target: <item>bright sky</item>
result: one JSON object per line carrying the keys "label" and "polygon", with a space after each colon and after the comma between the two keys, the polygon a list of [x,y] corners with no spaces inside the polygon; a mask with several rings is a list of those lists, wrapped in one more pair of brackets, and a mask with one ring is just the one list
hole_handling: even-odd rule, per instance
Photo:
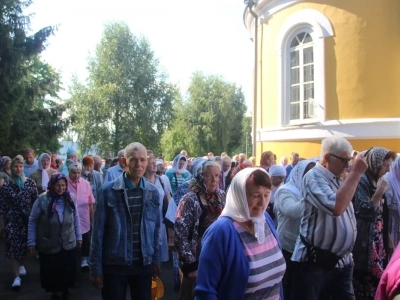
{"label": "bright sky", "polygon": [[243,19],[244,3],[240,0],[156,0],[150,1],[128,0],[34,0],[34,4],[30,6],[29,11],[35,13],[31,20],[31,27],[35,31],[43,27],[51,25],[58,25],[58,30],[55,35],[49,39],[49,45],[41,57],[61,72],[65,90],[69,85],[71,76],[74,72],[83,81],[87,75],[86,69],[88,56],[94,53],[95,47],[100,41],[105,22],[114,21],[125,21],[135,35],[144,35],[150,42],[155,55],[160,60],[160,64],[169,76],[171,82],[178,83],[184,91],[187,86],[194,71],[201,71],[207,75],[216,74],[221,75],[226,80],[241,85],[245,93],[248,110],[251,110],[253,56],[254,46],[247,31],[244,26]]}

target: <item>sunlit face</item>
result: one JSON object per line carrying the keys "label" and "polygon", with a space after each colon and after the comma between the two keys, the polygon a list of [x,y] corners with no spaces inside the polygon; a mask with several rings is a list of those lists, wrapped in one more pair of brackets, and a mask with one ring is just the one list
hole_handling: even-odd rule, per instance
{"label": "sunlit face", "polygon": [[230,168],[231,166],[231,162],[228,160],[224,160],[222,164],[222,170],[223,172],[227,172]]}
{"label": "sunlit face", "polygon": [[54,152],[51,156],[51,160],[54,164],[57,158],[57,154],[55,153]]}
{"label": "sunlit face", "polygon": [[351,153],[350,153],[346,151],[342,151],[337,154],[329,153],[327,154],[328,158],[327,157],[328,167],[327,165],[328,170],[337,176],[340,176],[345,170],[345,169],[349,167],[349,163],[351,159]]}
{"label": "sunlit face", "polygon": [[186,169],[189,170],[191,169],[192,165],[192,161],[190,160],[188,160],[187,163]]}
{"label": "sunlit face", "polygon": [[393,159],[391,158],[384,160],[381,167],[379,171],[379,178],[386,174],[388,172],[389,172],[391,164],[393,163]]}
{"label": "sunlit face", "polygon": [[205,183],[206,188],[209,193],[211,193],[215,192],[218,186],[219,181],[219,177],[220,171],[218,167],[207,167],[203,173],[202,173]]}
{"label": "sunlit face", "polygon": [[50,165],[50,159],[47,158],[47,157],[43,157],[45,158],[42,158],[41,163],[41,165],[43,169],[47,169]]}
{"label": "sunlit face", "polygon": [[180,169],[184,168],[186,161],[185,159],[180,159],[178,166],[179,170]]}
{"label": "sunlit face", "polygon": [[12,172],[17,176],[21,176],[24,170],[23,163],[15,163],[12,168]]}
{"label": "sunlit face", "polygon": [[147,159],[147,153],[146,149],[143,148],[135,151],[132,151],[129,158],[122,157],[122,161],[125,166],[126,164],[126,171],[131,179],[140,179],[144,174],[148,164]]}
{"label": "sunlit face", "polygon": [[54,184],[53,189],[56,194],[61,195],[65,192],[67,188],[67,184],[65,180],[64,179],[60,179],[57,183]]}
{"label": "sunlit face", "polygon": [[155,159],[150,159],[146,168],[146,172],[151,173],[156,173],[157,171],[157,167]]}
{"label": "sunlit face", "polygon": [[80,179],[81,173],[82,170],[78,169],[73,169],[69,171],[69,177],[72,182],[76,182]]}
{"label": "sunlit face", "polygon": [[250,217],[257,217],[263,214],[264,213],[269,202],[271,190],[263,186],[258,186],[254,184],[250,179],[246,183],[246,193]]}
{"label": "sunlit face", "polygon": [[240,156],[239,157],[239,162],[240,164],[245,162],[246,158],[246,156],[242,155]]}
{"label": "sunlit face", "polygon": [[26,163],[29,165],[33,164],[34,162],[35,157],[33,152],[28,152],[30,153],[26,153],[24,158],[25,158]]}

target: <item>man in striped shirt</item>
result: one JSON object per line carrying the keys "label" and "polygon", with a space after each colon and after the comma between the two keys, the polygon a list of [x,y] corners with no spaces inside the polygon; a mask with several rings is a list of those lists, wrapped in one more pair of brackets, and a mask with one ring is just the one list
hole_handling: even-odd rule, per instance
{"label": "man in striped shirt", "polygon": [[320,268],[307,261],[307,249],[299,235],[291,260],[299,262],[294,278],[292,299],[298,299],[317,300],[329,293],[333,299],[355,299],[352,283],[352,275],[353,271],[351,251],[355,242],[357,231],[354,210],[351,201],[361,176],[367,168],[367,163],[360,153],[354,160],[352,169],[345,181],[341,181],[340,176],[348,166],[351,159],[352,147],[348,141],[340,137],[331,137],[323,140],[320,161],[304,176],[302,189],[304,208],[300,228],[300,233],[309,245],[329,251],[338,256],[343,256],[336,266],[330,270]]}

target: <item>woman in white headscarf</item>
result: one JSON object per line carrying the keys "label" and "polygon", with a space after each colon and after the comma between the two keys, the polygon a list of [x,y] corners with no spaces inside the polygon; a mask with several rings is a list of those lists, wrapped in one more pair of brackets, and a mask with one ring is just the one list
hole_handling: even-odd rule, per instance
{"label": "woman in white headscarf", "polygon": [[165,175],[167,176],[169,180],[171,185],[172,193],[175,193],[179,186],[183,183],[189,178],[190,174],[187,170],[186,168],[187,164],[187,160],[185,156],[180,154],[175,157],[173,161],[173,167],[167,170]]}
{"label": "woman in white headscarf", "polygon": [[51,156],[47,153],[43,153],[39,156],[38,163],[38,169],[32,173],[29,177],[35,181],[38,191],[39,196],[41,194],[47,190],[49,180],[53,174],[57,173],[57,170],[52,169],[51,166]]}
{"label": "woman in white headscarf", "polygon": [[317,160],[302,160],[292,169],[289,182],[281,186],[275,193],[275,203],[274,208],[277,216],[278,224],[277,230],[282,247],[282,250],[287,266],[286,272],[283,281],[285,299],[290,299],[292,282],[296,263],[290,260],[293,253],[297,238],[299,234],[301,216],[303,211],[302,194],[302,181],[303,177],[309,170],[315,166]]}
{"label": "woman in white headscarf", "polygon": [[390,171],[384,175],[385,178],[388,183],[388,188],[385,192],[389,212],[388,227],[389,233],[392,239],[394,247],[396,247],[400,240],[400,157],[399,155],[390,167]]}
{"label": "woman in white headscarf", "polygon": [[257,299],[283,299],[281,283],[286,267],[273,222],[265,211],[270,198],[271,188],[271,180],[267,172],[261,168],[246,168],[236,174],[228,191],[225,207],[219,219],[208,228],[203,237],[198,269],[197,284],[195,290],[196,299],[246,299],[250,297]]}

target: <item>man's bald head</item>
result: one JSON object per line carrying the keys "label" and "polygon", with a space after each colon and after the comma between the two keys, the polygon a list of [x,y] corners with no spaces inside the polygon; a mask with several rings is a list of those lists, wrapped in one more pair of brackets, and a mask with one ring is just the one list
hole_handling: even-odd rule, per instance
{"label": "man's bald head", "polygon": [[[128,158],[133,155],[131,154],[134,152],[142,152],[142,151],[146,152],[146,156],[147,154],[147,150],[145,146],[140,143],[136,142],[135,142],[130,144],[125,148],[124,153],[123,157]],[[121,151],[123,151],[122,149]]]}

